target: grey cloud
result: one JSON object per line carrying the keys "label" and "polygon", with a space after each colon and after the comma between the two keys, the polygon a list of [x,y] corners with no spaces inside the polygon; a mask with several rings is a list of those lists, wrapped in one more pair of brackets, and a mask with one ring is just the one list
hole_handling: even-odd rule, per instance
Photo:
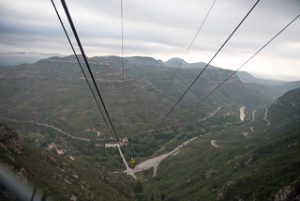
{"label": "grey cloud", "polygon": [[[183,55],[185,50],[206,13],[213,0],[185,0],[154,0],[150,1],[132,0],[124,0],[124,25],[125,51],[126,55],[141,54],[163,58]],[[22,2],[15,0],[0,0],[0,51],[13,50],[37,51],[64,54],[72,54],[57,19],[49,1],[29,0]],[[88,54],[92,56],[99,54],[120,54],[120,0],[92,0],[84,1],[74,0],[67,2],[82,41]],[[225,54],[233,54],[237,52],[241,54],[248,54],[258,48],[295,16],[300,13],[300,0],[262,0],[223,50]],[[186,58],[202,58],[206,55],[212,54],[222,43],[256,0],[243,1],[239,0],[224,1],[218,0],[212,12],[197,39],[190,53]],[[300,56],[300,49],[299,42],[300,28],[298,19],[285,33],[280,36],[264,54],[297,60]],[[67,22],[59,1],[56,2],[67,26]]]}

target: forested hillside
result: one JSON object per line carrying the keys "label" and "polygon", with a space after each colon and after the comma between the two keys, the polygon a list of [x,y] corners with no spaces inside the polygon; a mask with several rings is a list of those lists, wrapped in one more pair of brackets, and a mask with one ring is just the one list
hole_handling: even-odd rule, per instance
{"label": "forested hillside", "polygon": [[[299,149],[299,89],[288,92],[273,103],[269,95],[273,93],[271,85],[260,87],[261,83],[250,84],[242,81],[236,74],[228,80],[223,86],[201,103],[199,102],[226,78],[232,71],[210,66],[201,78],[169,117],[157,128],[158,123],[202,68],[204,63],[184,63],[168,89],[166,87],[178,64],[179,59],[172,59],[166,62],[147,57],[128,57],[124,59],[126,68],[124,98],[122,98],[122,73],[121,58],[114,56],[89,58],[97,82],[120,139],[128,140],[122,148],[125,157],[132,171],[136,171],[136,180],[125,173],[124,163],[117,148],[108,148],[117,140],[109,133],[80,70],[72,56],[46,58],[35,63],[0,68],[0,121],[8,125],[1,124],[2,133],[1,162],[7,164],[16,172],[22,171],[27,179],[60,200],[69,200],[73,195],[79,200],[135,200],[146,201],[159,200],[163,201],[208,200],[271,200],[281,193],[285,193],[284,187],[298,185]],[[154,173],[147,167],[147,171],[138,169],[139,165],[156,156],[161,158],[154,167]],[[6,135],[14,138],[18,148],[17,152],[11,151],[7,146]],[[291,88],[280,88],[282,94]],[[63,188],[57,187],[63,183]]]}
{"label": "forested hillside", "polygon": [[[152,178],[144,185],[144,199],[149,200],[231,200],[266,200],[287,201],[299,199],[300,175],[299,171],[300,163],[300,129],[299,125],[300,117],[299,105],[300,89],[296,89],[286,93],[268,108],[261,108],[257,110],[258,114],[254,120],[249,120],[239,124],[236,123],[229,126],[210,130],[210,132],[200,136],[187,147],[183,148],[181,152],[163,162],[156,178]],[[265,111],[269,112],[266,118]],[[252,115],[249,111],[247,115]]]}

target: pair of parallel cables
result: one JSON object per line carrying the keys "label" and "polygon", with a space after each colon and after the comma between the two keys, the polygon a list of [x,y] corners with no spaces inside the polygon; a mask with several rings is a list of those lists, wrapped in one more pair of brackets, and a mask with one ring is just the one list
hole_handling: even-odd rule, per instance
{"label": "pair of parallel cables", "polygon": [[[72,18],[65,0],[61,0],[62,5],[73,33],[74,35],[82,56],[85,64],[88,70],[90,76],[92,80],[92,84],[94,85],[96,91],[96,95],[93,90],[88,78],[85,72],[77,54],[67,31],[62,20],[55,4],[54,0],[51,0],[53,6],[57,16],[63,29],[69,43],[81,70],[94,99],[97,105],[97,107],[109,131],[118,143],[119,142],[117,137],[115,128],[112,122],[111,118],[109,114],[98,86],[96,82],[94,74],[89,64],[87,57],[83,48],[81,42],[74,24]],[[96,96],[97,95],[100,101],[100,103],[99,102]],[[100,104],[101,103],[104,113],[102,110]],[[123,48],[123,44],[122,42],[122,46]]]}
{"label": "pair of parallel cables", "polygon": [[[73,32],[79,47],[85,63],[87,67],[97,92],[99,98],[104,109],[104,114],[102,111],[99,103],[85,74],[82,66],[76,53],[74,49],[71,41],[66,30],[57,10],[55,4],[53,0],[51,0],[64,31],[71,47],[78,63],[83,73],[88,85],[97,104],[99,110],[106,124],[111,130],[112,135],[116,138],[116,132],[98,87],[84,51],[81,44],[80,40],[67,7],[65,0],[61,0],[64,9]],[[157,126],[155,130],[157,130],[162,124],[170,115],[174,110],[181,100],[185,97],[188,92],[202,75],[217,56],[230,39],[243,23],[257,5],[260,0],[257,0],[240,22],[231,33],[209,61],[192,82],[179,98],[177,99],[175,103],[168,111],[160,121]],[[210,96],[242,68],[276,38],[295,21],[299,18],[299,14],[276,34],[250,57],[237,69],[230,74],[220,83],[197,103],[197,104],[192,107],[193,108],[197,106],[204,101]],[[122,79],[123,83],[122,86],[122,90],[123,120],[124,118],[124,92],[125,84],[124,51],[124,44],[123,21],[123,0],[121,0],[121,36],[122,44],[121,42],[122,56]],[[195,35],[186,50],[184,55],[187,55],[200,32],[204,24],[215,4],[217,0],[214,0],[201,24],[200,25]],[[171,77],[164,90],[163,91],[163,96],[170,86],[183,62],[183,59],[181,59],[174,73]]]}

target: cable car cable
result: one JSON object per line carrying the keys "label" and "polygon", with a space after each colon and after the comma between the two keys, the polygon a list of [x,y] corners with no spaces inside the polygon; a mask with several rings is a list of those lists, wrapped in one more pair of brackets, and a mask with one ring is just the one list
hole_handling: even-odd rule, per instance
{"label": "cable car cable", "polygon": [[184,54],[184,57],[182,58],[181,58],[177,67],[174,73],[169,80],[169,81],[166,86],[164,90],[163,91],[163,95],[165,95],[165,94],[172,83],[174,78],[175,78],[178,72],[178,71],[182,65],[185,56],[188,54],[194,43],[207,19],[216,2],[216,0],[214,0],[209,9],[205,17],[202,21],[196,32],[196,33],[191,41]]}
{"label": "cable car cable", "polygon": [[65,0],[61,0],[61,2],[62,4],[67,17],[72,30],[76,40],[79,47],[85,63],[91,77],[94,85],[96,89],[97,94],[99,98],[104,109],[104,111],[108,119],[108,121],[111,127],[113,135],[117,139],[116,135],[116,131],[114,127],[103,99],[97,84],[92,70],[90,66],[83,48],[79,37],[74,24],[71,16],[66,3]]}
{"label": "cable car cable", "polygon": [[252,55],[241,65],[234,71],[231,73],[220,83],[205,96],[197,103],[189,109],[190,110],[184,113],[187,113],[191,111],[201,103],[203,102],[216,91],[222,86],[233,76],[241,69],[247,64],[257,55],[267,46],[275,39],[285,30],[294,22],[300,17],[300,14],[299,14],[294,18],[285,26],[270,39],[261,47]]}
{"label": "cable car cable", "polygon": [[59,13],[55,4],[54,0],[51,0],[53,7],[59,20],[64,32],[66,36],[70,46],[71,46],[71,48],[79,66],[89,88],[96,103],[99,111],[100,111],[102,117],[105,122],[105,123],[108,128],[109,132],[111,132],[110,129],[110,128],[106,119],[101,108],[94,92],[89,82],[85,72],[76,52],[73,45],[68,33],[66,29]]}
{"label": "cable car cable", "polygon": [[257,0],[256,2],[247,13],[240,22],[235,28],[225,41],[221,46],[210,60],[200,72],[197,76],[184,92],[177,100],[175,104],[170,108],[166,114],[159,123],[156,128],[156,129],[160,127],[161,125],[168,117],[173,111],[178,104],[184,97],[191,88],[205,71],[209,66],[210,64],[215,58],[223,48],[230,39],[242,24],[253,10],[259,2],[261,0]]}

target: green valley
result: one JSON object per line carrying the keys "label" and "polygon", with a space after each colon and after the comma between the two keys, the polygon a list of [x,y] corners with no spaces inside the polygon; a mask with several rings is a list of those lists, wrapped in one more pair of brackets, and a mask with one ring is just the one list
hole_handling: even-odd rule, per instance
{"label": "green valley", "polygon": [[[2,137],[1,163],[7,164],[16,172],[25,172],[26,179],[59,200],[69,200],[75,196],[77,200],[113,200],[164,201],[265,200],[295,200],[299,198],[300,158],[299,140],[300,100],[300,90],[297,82],[285,83],[273,81],[260,80],[245,72],[241,75],[235,75],[218,90],[202,103],[197,103],[233,71],[210,66],[200,79],[166,121],[157,129],[157,125],[172,105],[203,67],[204,63],[185,63],[165,93],[164,90],[177,65],[178,59],[172,59],[166,62],[149,57],[125,57],[125,96],[122,100],[122,74],[121,57],[111,56],[89,58],[98,85],[106,103],[119,139],[113,139],[97,109],[96,105],[73,56],[66,57],[53,57],[41,60],[33,64],[24,64],[16,66],[0,67],[0,109],[1,135],[13,133],[12,138],[19,137],[20,151],[15,152],[6,147],[8,142]],[[131,170],[135,172],[136,180],[126,173],[124,163],[114,142],[121,140],[124,156]],[[159,159],[151,161],[155,156]]]}

